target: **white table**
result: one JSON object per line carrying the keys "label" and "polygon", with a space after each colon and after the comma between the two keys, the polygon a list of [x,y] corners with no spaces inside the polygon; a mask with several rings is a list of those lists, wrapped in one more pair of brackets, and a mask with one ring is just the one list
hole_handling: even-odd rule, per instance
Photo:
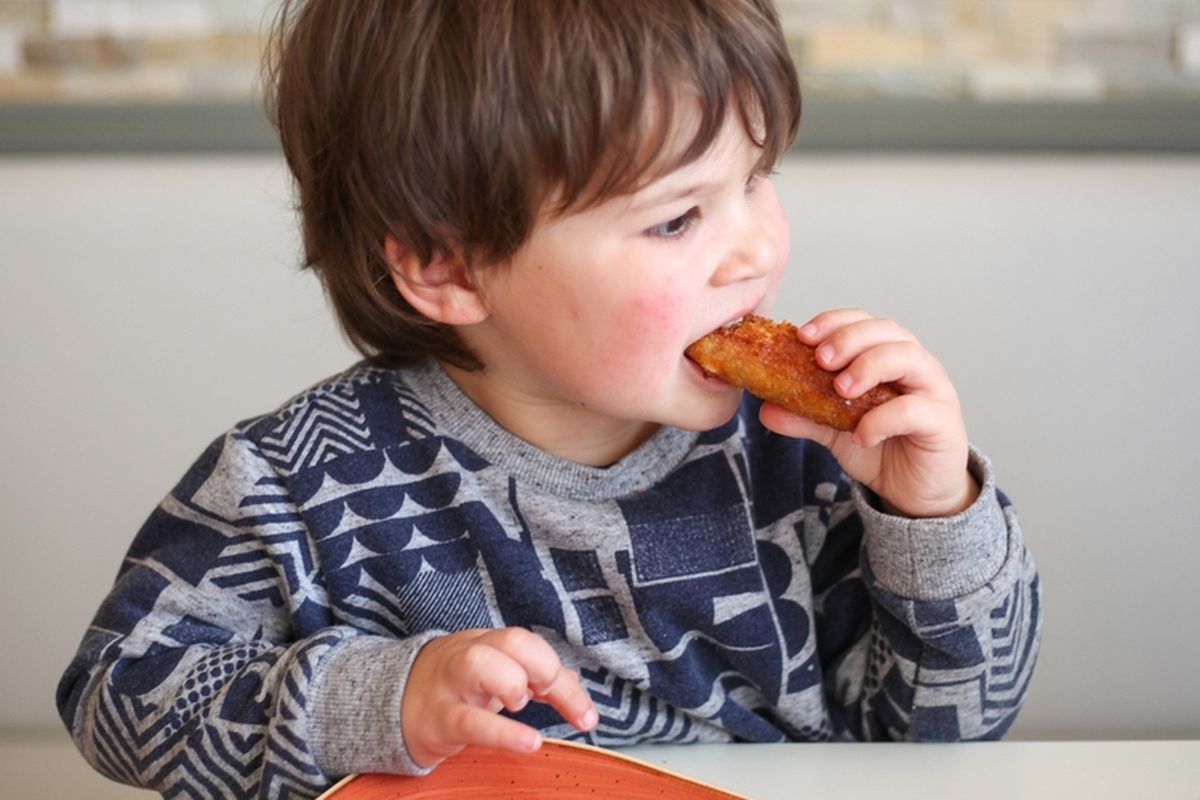
{"label": "white table", "polygon": [[630,748],[624,752],[675,771],[760,800],[791,798],[884,798],[888,800],[931,800],[935,798],[970,798],[974,800],[1042,798],[1142,798],[1158,800],[1200,800],[1200,740],[1182,741],[1030,742],[970,743],[943,745],[880,743],[867,744],[711,745]]}
{"label": "white table", "polygon": [[[1029,798],[1144,798],[1155,800],[1200,800],[1200,740],[1179,741],[1027,742],[940,745],[874,744],[639,746],[622,752],[759,800],[883,798],[894,800],[968,797],[974,800]],[[88,767],[64,735],[31,736],[0,734],[0,798],[7,800],[63,800],[70,797],[97,800],[148,800],[154,795],[107,781]]]}

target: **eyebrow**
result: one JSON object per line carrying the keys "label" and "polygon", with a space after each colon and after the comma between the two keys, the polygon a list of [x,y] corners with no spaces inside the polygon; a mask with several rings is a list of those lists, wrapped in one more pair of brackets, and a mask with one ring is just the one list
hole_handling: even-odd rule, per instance
{"label": "eyebrow", "polygon": [[686,197],[710,192],[719,186],[719,181],[709,181],[695,184],[690,184],[678,190],[669,191],[660,195],[653,195],[630,203],[630,210],[638,211],[669,204]]}
{"label": "eyebrow", "polygon": [[[652,194],[647,198],[631,202],[628,211],[636,212],[669,204],[689,196],[708,193],[720,187],[721,181],[713,180],[690,184],[678,190],[666,192],[658,196]],[[747,181],[761,170],[757,162],[746,176]]]}

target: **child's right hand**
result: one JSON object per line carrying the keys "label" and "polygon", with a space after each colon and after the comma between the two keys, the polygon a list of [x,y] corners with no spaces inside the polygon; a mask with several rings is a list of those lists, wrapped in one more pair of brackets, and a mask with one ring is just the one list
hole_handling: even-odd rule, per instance
{"label": "child's right hand", "polygon": [[497,714],[503,708],[515,713],[532,700],[548,703],[581,732],[593,729],[598,722],[598,712],[580,685],[578,673],[564,667],[555,652],[542,637],[520,628],[466,630],[435,639],[422,648],[413,663],[402,700],[402,731],[411,757],[420,767],[431,767],[470,744],[530,753],[541,747],[541,735],[533,728]]}

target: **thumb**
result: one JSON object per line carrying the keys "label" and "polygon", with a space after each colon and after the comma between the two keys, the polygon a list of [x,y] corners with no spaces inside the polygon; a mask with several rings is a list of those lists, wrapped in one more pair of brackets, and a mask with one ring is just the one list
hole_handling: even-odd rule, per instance
{"label": "thumb", "polygon": [[784,436],[811,440],[827,448],[832,449],[842,432],[793,413],[774,403],[765,402],[760,409],[759,419],[767,429]]}

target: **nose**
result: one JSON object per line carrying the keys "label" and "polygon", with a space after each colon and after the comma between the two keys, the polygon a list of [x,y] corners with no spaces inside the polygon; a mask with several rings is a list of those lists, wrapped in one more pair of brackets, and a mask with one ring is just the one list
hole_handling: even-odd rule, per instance
{"label": "nose", "polygon": [[779,262],[781,251],[787,244],[780,239],[786,237],[786,225],[775,219],[775,214],[768,214],[769,220],[748,212],[745,219],[731,232],[730,247],[714,272],[711,281],[715,287],[763,277],[772,273]]}

